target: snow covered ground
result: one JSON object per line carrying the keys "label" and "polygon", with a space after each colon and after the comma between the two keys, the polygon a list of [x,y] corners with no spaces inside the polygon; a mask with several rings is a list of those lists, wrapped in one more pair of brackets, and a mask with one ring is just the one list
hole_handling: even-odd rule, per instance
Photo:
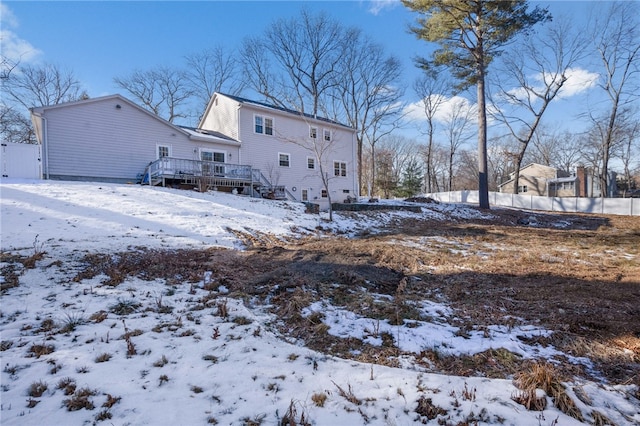
{"label": "snow covered ground", "polygon": [[[318,226],[345,234],[356,233],[403,215],[445,220],[450,217],[476,217],[478,211],[461,205],[424,205],[423,213],[389,212],[364,222],[335,213],[335,221],[329,225],[322,216],[306,214],[302,204],[261,200],[225,194],[100,183],[36,181],[4,181],[1,185],[1,252],[27,256],[45,251],[35,268],[20,270],[19,285],[1,295],[0,321],[2,370],[0,423],[4,425],[65,425],[101,423],[119,425],[283,424],[287,418],[297,424],[334,425],[402,425],[441,421],[445,424],[567,425],[583,423],[558,411],[550,402],[544,411],[528,411],[511,398],[519,392],[510,380],[448,376],[426,373],[406,359],[401,369],[361,363],[320,354],[278,334],[273,324],[276,319],[261,307],[228,297],[221,286],[214,303],[193,309],[207,292],[199,285],[167,286],[162,280],[148,281],[132,277],[116,287],[100,285],[103,276],[74,282],[74,263],[87,253],[115,253],[138,247],[165,249],[219,247],[243,249],[232,230],[261,232],[290,237],[314,233]],[[309,305],[307,315],[321,310],[332,334],[370,339],[375,345],[378,333],[396,333],[405,349],[418,351],[420,347],[440,345],[450,353],[474,353],[490,347],[503,347],[526,356],[545,356],[542,348],[517,343],[513,331],[497,328],[460,339],[447,323],[436,321],[398,330],[326,303]],[[594,409],[618,425],[640,424],[640,410],[628,387],[583,382],[567,384],[567,391],[590,424]],[[425,299],[422,310],[450,315],[448,306]],[[550,331],[532,327],[516,331],[521,334],[544,334]]]}

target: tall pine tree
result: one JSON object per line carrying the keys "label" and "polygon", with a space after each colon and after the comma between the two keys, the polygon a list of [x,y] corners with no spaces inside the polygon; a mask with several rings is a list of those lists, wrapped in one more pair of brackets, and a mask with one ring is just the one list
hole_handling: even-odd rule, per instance
{"label": "tall pine tree", "polygon": [[478,116],[478,140],[479,204],[481,208],[489,208],[487,149],[487,125],[485,95],[485,78],[487,69],[493,58],[500,54],[502,47],[509,43],[518,33],[528,30],[538,22],[550,19],[548,10],[537,7],[529,13],[527,0],[498,1],[494,0],[402,0],[404,5],[420,15],[417,19],[418,25],[412,28],[412,32],[420,39],[438,44],[439,48],[434,51],[430,59],[418,59],[418,66],[426,70],[442,64],[451,69],[453,75],[458,81],[457,89],[462,90],[475,85],[477,90]]}

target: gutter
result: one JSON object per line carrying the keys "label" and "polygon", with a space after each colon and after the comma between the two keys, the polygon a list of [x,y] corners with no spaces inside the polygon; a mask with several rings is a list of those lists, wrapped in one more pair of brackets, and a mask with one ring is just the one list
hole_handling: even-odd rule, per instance
{"label": "gutter", "polygon": [[50,177],[49,174],[49,166],[48,143],[48,123],[46,117],[41,113],[31,110],[31,114],[41,119],[42,137],[41,144],[44,156],[44,168],[43,172],[45,177],[48,181]]}

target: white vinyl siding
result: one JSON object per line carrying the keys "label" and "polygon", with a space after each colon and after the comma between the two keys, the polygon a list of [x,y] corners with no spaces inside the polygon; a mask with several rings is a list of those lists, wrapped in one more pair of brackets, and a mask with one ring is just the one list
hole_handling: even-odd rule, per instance
{"label": "white vinyl siding", "polygon": [[[138,175],[142,174],[149,163],[157,159],[160,152],[159,146],[169,147],[169,155],[176,158],[197,159],[198,147],[216,145],[208,142],[193,142],[186,134],[150,113],[116,96],[101,97],[82,102],[45,108],[43,113],[47,120],[47,131],[48,157],[44,158],[43,173],[54,179],[88,179],[129,182],[135,182]],[[238,148],[232,147],[234,155],[238,153]]]}
{"label": "white vinyl siding", "polygon": [[[240,136],[239,140],[242,144],[241,164],[248,164],[259,170],[272,184],[283,185],[290,190],[294,187],[307,189],[307,198],[320,204],[322,209],[328,208],[327,200],[321,197],[322,180],[319,172],[320,166],[319,161],[313,154],[312,148],[311,127],[316,129],[317,143],[323,144],[323,130],[329,130],[332,139],[330,148],[323,154],[323,169],[332,177],[334,161],[341,160],[349,165],[348,176],[340,179],[340,184],[330,183],[331,196],[339,196],[344,188],[349,188],[352,194],[357,194],[357,182],[351,164],[355,164],[355,136],[353,130],[339,125],[334,126],[308,117],[302,119],[299,115],[247,102],[240,102],[224,95],[218,94],[218,107],[227,111],[233,106],[237,112],[237,132]],[[273,136],[265,137],[264,133],[255,133],[255,116],[273,118],[274,127]],[[280,166],[280,154],[289,154],[289,167]],[[214,122],[213,118],[205,117],[204,123]],[[309,168],[310,164],[309,158],[313,158],[313,169]],[[301,191],[294,192],[295,197],[301,197]],[[214,109],[210,108],[209,114],[214,114]],[[303,141],[298,144],[290,141]],[[209,130],[219,130],[213,127]],[[304,148],[305,143],[310,146]]]}

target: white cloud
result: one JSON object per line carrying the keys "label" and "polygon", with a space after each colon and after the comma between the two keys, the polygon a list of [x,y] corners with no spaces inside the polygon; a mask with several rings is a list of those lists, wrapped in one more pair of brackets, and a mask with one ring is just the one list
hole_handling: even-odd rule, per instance
{"label": "white cloud", "polygon": [[558,95],[561,98],[567,98],[588,90],[596,86],[599,78],[599,74],[590,72],[588,70],[577,68],[572,68],[567,70],[568,79],[563,86]]}
{"label": "white cloud", "polygon": [[4,28],[9,27],[14,28],[18,26],[18,21],[13,13],[6,4],[0,2],[0,23]]}
{"label": "white cloud", "polygon": [[30,62],[36,59],[42,52],[27,41],[21,38],[12,30],[18,26],[18,21],[12,11],[4,3],[0,3],[0,24],[3,28],[0,32],[0,49],[3,59],[7,59],[11,63],[20,63]]}
{"label": "white cloud", "polygon": [[[477,104],[474,104],[464,97],[459,96],[455,96],[447,98],[442,95],[434,95],[434,102],[441,102],[438,107],[434,116],[434,120],[440,122],[444,122],[449,119],[454,111],[461,108],[469,112],[471,121],[476,123],[477,119]],[[426,116],[424,110],[424,104],[422,100],[409,104],[405,109],[406,116],[409,120],[413,120],[418,122],[422,122],[426,121]]]}
{"label": "white cloud", "polygon": [[374,15],[378,15],[382,11],[386,9],[390,9],[395,7],[401,4],[399,0],[370,0],[370,6],[368,11]]}
{"label": "white cloud", "polygon": [[[560,90],[557,95],[557,99],[565,99],[577,95],[590,89],[596,85],[600,76],[587,70],[579,68],[568,68],[566,72],[567,79]],[[539,83],[532,88],[538,93],[542,93],[545,89],[545,86],[551,83],[556,76],[553,74],[544,74],[540,73],[532,77],[532,80]],[[523,87],[512,89],[509,93],[519,99],[525,99],[528,93]],[[547,83],[543,83],[546,79]]]}

